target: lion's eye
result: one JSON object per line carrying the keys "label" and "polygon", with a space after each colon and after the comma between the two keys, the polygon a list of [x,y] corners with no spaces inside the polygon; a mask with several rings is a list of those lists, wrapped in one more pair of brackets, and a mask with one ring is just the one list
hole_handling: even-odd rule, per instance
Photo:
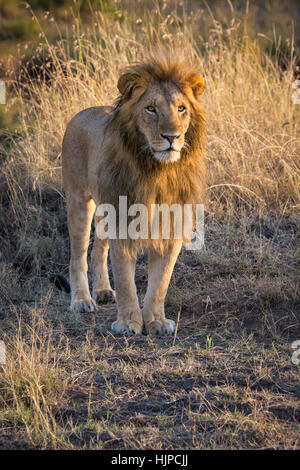
{"label": "lion's eye", "polygon": [[186,110],[185,106],[181,105],[182,106],[178,106],[178,111],[180,112],[184,112]]}
{"label": "lion's eye", "polygon": [[146,110],[151,113],[155,113],[156,111],[155,107],[153,106],[150,106],[146,107]]}

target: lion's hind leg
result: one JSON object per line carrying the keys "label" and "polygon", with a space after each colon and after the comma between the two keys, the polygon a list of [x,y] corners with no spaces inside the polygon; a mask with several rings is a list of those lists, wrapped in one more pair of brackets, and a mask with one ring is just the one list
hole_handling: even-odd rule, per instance
{"label": "lion's hind leg", "polygon": [[[95,235],[91,257],[92,270],[93,282],[93,291],[92,296],[94,300],[97,304],[106,303],[110,303],[115,301],[115,292],[112,290],[108,274],[107,261],[109,247],[108,240],[103,240],[98,237],[95,229]],[[96,225],[99,217],[95,217],[95,223]]]}

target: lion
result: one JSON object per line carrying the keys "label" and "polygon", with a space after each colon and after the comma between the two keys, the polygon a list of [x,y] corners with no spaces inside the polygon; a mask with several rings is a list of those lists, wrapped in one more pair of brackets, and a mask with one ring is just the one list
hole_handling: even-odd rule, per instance
{"label": "lion", "polygon": [[[63,182],[66,198],[68,226],[71,246],[70,268],[71,310],[77,312],[90,312],[96,310],[98,303],[117,300],[117,319],[111,324],[112,331],[117,334],[141,334],[144,330],[151,334],[172,334],[175,329],[174,321],[166,318],[164,308],[165,298],[174,267],[185,237],[135,240],[117,238],[101,239],[95,235],[91,258],[93,285],[91,296],[89,289],[87,273],[87,252],[89,244],[91,225],[95,210],[100,204],[109,203],[118,209],[120,195],[127,196],[129,205],[137,203],[149,206],[153,203],[173,205],[203,203],[205,191],[204,147],[206,131],[204,112],[199,100],[206,84],[194,65],[166,50],[155,50],[145,61],[133,64],[123,71],[117,85],[120,95],[113,106],[97,106],[83,110],[73,117],[67,126],[62,145],[62,166]],[[137,254],[141,249],[148,251],[148,284],[142,310],[139,305],[135,282],[135,267]],[[109,248],[114,281],[114,292],[110,284],[107,266]]]}

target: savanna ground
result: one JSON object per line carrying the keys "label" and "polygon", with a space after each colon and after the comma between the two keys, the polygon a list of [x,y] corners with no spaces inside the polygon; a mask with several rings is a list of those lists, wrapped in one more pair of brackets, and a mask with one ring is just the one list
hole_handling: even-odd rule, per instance
{"label": "savanna ground", "polygon": [[[74,2],[30,2],[34,9],[19,10],[15,3],[1,0],[2,27],[3,77],[7,81],[8,104],[1,105],[0,246],[0,337],[7,345],[6,363],[0,371],[0,449],[300,449],[300,392],[299,367],[292,362],[292,341],[300,339],[299,242],[299,205],[300,105],[292,103],[292,84],[299,75],[299,2],[240,3],[222,2],[128,2],[122,1]],[[207,84],[202,103],[206,110],[208,129],[206,156],[209,176],[205,218],[205,248],[200,252],[182,251],[175,268],[166,301],[167,315],[177,321],[178,327],[173,337],[114,337],[109,327],[116,316],[116,305],[101,306],[96,314],[74,314],[69,311],[69,296],[57,290],[49,281],[51,274],[68,274],[69,246],[64,199],[61,181],[61,140],[67,121],[79,110],[97,104],[110,104],[115,97],[118,72],[127,63],[142,58],[149,44],[158,41],[185,47],[187,54],[196,57]],[[147,258],[143,256],[138,259],[136,278],[139,296],[142,302],[147,280]]]}

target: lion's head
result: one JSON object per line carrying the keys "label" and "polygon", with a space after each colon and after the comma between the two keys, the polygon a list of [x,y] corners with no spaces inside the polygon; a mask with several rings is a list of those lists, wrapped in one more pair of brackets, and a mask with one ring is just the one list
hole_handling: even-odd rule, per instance
{"label": "lion's head", "polygon": [[128,68],[120,77],[118,83],[118,88],[121,94],[117,104],[117,110],[123,126],[123,135],[127,145],[132,147],[132,141],[136,146],[133,153],[144,154],[145,158],[154,158],[157,162],[172,163],[180,160],[184,150],[191,150],[191,144],[195,139],[195,121],[202,122],[203,118],[199,98],[204,89],[204,81],[201,75],[195,71],[193,67],[169,51],[157,50],[143,63],[136,64]]}

